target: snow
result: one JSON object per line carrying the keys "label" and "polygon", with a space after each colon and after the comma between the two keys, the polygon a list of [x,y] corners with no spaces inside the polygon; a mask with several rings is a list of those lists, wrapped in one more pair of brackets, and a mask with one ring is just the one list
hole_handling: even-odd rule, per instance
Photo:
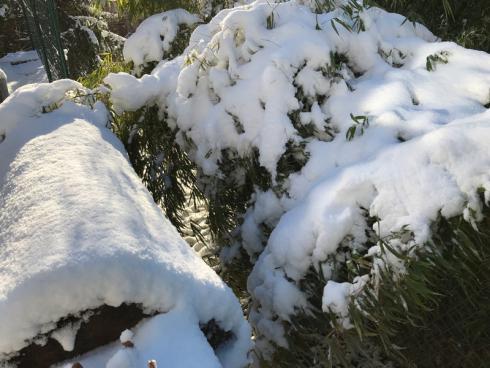
{"label": "snow", "polygon": [[[126,74],[110,75],[104,80],[112,89],[111,99],[119,111],[134,110],[146,104],[157,103],[179,130],[195,144],[190,153],[205,175],[220,177],[221,150],[229,149],[239,157],[246,157],[258,149],[260,163],[276,179],[277,163],[286,150],[286,142],[304,143],[308,159],[306,165],[279,185],[282,191],[256,191],[245,216],[241,234],[244,248],[253,256],[260,255],[247,284],[254,304],[249,317],[260,335],[285,346],[283,322],[308,304],[299,284],[311,268],[324,270],[323,308],[346,318],[347,299],[359,292],[368,280],[360,278],[344,283],[333,280],[332,267],[336,255],[345,260],[338,248],[340,243],[352,250],[380,256],[379,245],[366,250],[367,216],[380,219],[372,229],[381,237],[407,229],[414,233],[410,241],[393,240],[398,248],[407,249],[414,244],[421,245],[430,238],[430,226],[439,216],[450,217],[462,214],[470,221],[479,220],[481,204],[476,191],[490,187],[490,111],[484,106],[490,103],[490,55],[440,41],[423,26],[404,21],[405,17],[375,8],[365,9],[351,17],[338,7],[329,13],[317,14],[307,6],[295,1],[271,4],[264,0],[222,11],[208,23],[197,27],[184,54],[175,60],[161,62],[151,74],[139,79]],[[297,112],[300,125],[312,124],[315,129],[313,136],[302,137],[290,117]],[[347,31],[336,19],[354,27],[362,21],[365,32]],[[446,55],[448,61],[427,66],[433,55]],[[275,229],[267,240],[259,227],[264,223]],[[244,129],[235,129],[236,119]],[[396,267],[396,260],[385,259]],[[377,277],[374,268],[371,277]]]}
{"label": "snow", "polygon": [[[134,348],[126,348],[122,346],[114,347],[80,357],[74,360],[81,363],[85,367],[99,367],[101,362],[107,361],[105,368],[133,368],[146,367],[149,360],[155,360],[160,366],[194,368],[202,367],[219,368],[225,365],[219,361],[200,329],[195,312],[186,308],[177,307],[167,313],[159,315],[141,323],[135,330]],[[59,367],[71,367],[70,363],[65,363]]]}
{"label": "snow", "polygon": [[[134,332],[135,358],[139,367],[150,358],[173,362],[173,366],[188,367],[194,356],[200,358],[201,367],[239,367],[247,364],[247,353],[251,346],[250,329],[244,318],[238,301],[232,292],[183,240],[158,207],[131,167],[121,142],[107,129],[107,110],[99,101],[92,107],[74,102],[75,94],[88,94],[79,83],[69,80],[62,80],[49,84],[31,84],[18,89],[0,105],[0,133],[5,137],[0,144],[0,273],[0,360],[10,357],[40,334],[51,333],[67,351],[73,347],[73,328],[53,332],[54,323],[64,317],[105,305],[118,306],[122,303],[140,303],[147,312],[163,313],[142,322]],[[233,333],[234,339],[214,353],[199,328],[199,323],[205,323],[214,318],[222,329]],[[96,354],[94,363],[86,366],[97,368],[106,367],[113,354],[101,357]],[[178,342],[184,346],[177,350]]]}
{"label": "snow", "polygon": [[4,71],[7,76],[8,87],[10,94],[18,88],[26,84],[33,83],[47,82],[47,77],[42,63],[36,51],[32,50],[33,51],[21,51],[13,53],[10,53],[0,59],[0,69]]}
{"label": "snow", "polygon": [[150,62],[158,62],[162,60],[165,52],[169,51],[172,43],[177,36],[181,25],[191,26],[200,21],[199,17],[182,9],[175,9],[162,13],[156,14],[144,20],[137,28],[135,32],[129,37],[125,43],[123,51],[123,55],[126,62],[132,61],[136,69]]}
{"label": "snow", "polygon": [[[490,150],[486,142],[490,137],[490,112],[486,111],[461,120],[453,120],[445,126],[412,141],[385,148],[379,155],[360,163],[337,170],[332,175],[319,179],[298,206],[284,215],[270,237],[267,248],[261,256],[249,280],[249,286],[263,305],[274,302],[274,295],[278,282],[269,285],[270,272],[299,282],[309,267],[326,261],[336,250],[340,242],[349,235],[354,235],[354,247],[356,242],[362,243],[366,226],[360,207],[369,208],[369,215],[381,218],[375,228],[379,227],[381,237],[400,230],[406,224],[413,233],[415,244],[423,244],[430,236],[430,225],[440,215],[448,218],[464,213],[468,207],[479,213],[480,206],[476,192],[480,188],[489,189],[490,181],[488,170],[490,163]],[[339,300],[348,295],[345,291],[348,284],[335,289],[329,280],[324,292],[324,309],[329,307],[345,316],[347,306]],[[301,305],[291,298],[292,305]],[[279,315],[280,311],[274,306],[275,312]]]}
{"label": "snow", "polygon": [[75,345],[75,341],[78,330],[80,326],[81,322],[75,323],[70,323],[63,327],[59,329],[54,331],[51,335],[51,337],[58,341],[65,351],[73,351]]}
{"label": "snow", "polygon": [[[367,42],[374,43],[378,36],[376,32],[368,39],[342,30],[340,38],[332,30],[330,24],[333,18],[342,15],[337,11],[317,16],[305,8],[290,2],[272,8],[268,2],[259,2],[254,5],[253,11],[247,6],[221,12],[208,24],[197,27],[190,41],[190,46],[185,55],[188,66],[179,73],[175,103],[177,124],[194,141],[200,143],[194,158],[209,176],[217,172],[221,149],[234,148],[242,156],[249,154],[254,147],[259,149],[261,165],[265,167],[275,176],[277,162],[285,150],[287,140],[297,140],[297,133],[287,114],[300,108],[292,82],[297,72],[296,82],[313,98],[317,92],[324,95],[330,90],[331,80],[321,76],[321,68],[330,63],[330,50],[351,54],[360,69],[370,67],[365,57],[358,57],[354,51],[359,43]],[[150,100],[154,78],[147,78],[143,89],[148,92],[131,105],[132,110]],[[326,121],[317,108],[303,115],[303,119],[312,120],[319,128],[325,128]],[[402,27],[431,40],[435,38],[424,28],[419,25],[415,31],[408,22]],[[119,92],[128,87],[114,82],[109,78],[105,80],[117,93],[113,102],[119,107]],[[276,21],[275,28],[267,30],[266,19],[274,11]],[[244,127],[244,133],[237,132],[233,124],[233,116],[237,117]],[[315,29],[317,23],[329,31],[321,32]],[[404,33],[398,30],[390,34]],[[400,23],[404,18],[397,16]],[[299,13],[292,8],[299,8]],[[157,73],[158,67],[151,74]],[[211,150],[211,156],[206,155]]]}
{"label": "snow", "polygon": [[0,17],[5,18],[7,16],[9,8],[6,4],[2,4],[0,7]]}
{"label": "snow", "polygon": [[121,333],[120,338],[121,343],[130,342],[131,342],[134,335],[134,333],[130,330],[126,329]]}
{"label": "snow", "polygon": [[350,283],[339,283],[332,281],[328,281],[324,289],[323,294],[323,298],[322,302],[325,311],[331,310],[331,311],[340,315],[346,316],[348,307],[348,298],[350,294]]}
{"label": "snow", "polygon": [[[165,105],[168,96],[174,91],[176,86],[178,73],[182,64],[182,58],[176,58],[175,60],[160,63],[153,71],[150,75],[144,75],[140,80],[129,74],[120,72],[116,74],[112,73],[105,77],[104,82],[110,86],[114,86],[111,92],[111,98],[114,110],[118,113],[125,111],[135,111],[147,104],[157,103],[160,105]],[[127,91],[132,91],[131,95]]]}
{"label": "snow", "polygon": [[[330,64],[331,52],[336,51],[352,56],[361,72],[370,67],[367,57],[357,57],[359,43],[374,43],[380,35],[375,32],[369,37],[343,31],[340,38],[329,26],[333,18],[341,15],[338,10],[332,13],[316,15],[307,9],[292,2],[272,7],[266,2],[256,2],[252,9],[244,7],[228,13],[223,19],[218,15],[220,22],[207,43],[197,47],[196,61],[180,73],[177,89],[176,110],[177,124],[193,141],[199,142],[195,159],[208,175],[217,172],[221,149],[233,148],[241,156],[246,156],[256,147],[259,151],[259,161],[275,178],[277,162],[285,150],[286,143],[291,140],[298,141],[298,135],[288,115],[292,111],[302,108],[296,97],[295,83],[302,87],[307,97],[314,98],[318,94],[328,96],[333,81],[323,76],[321,68]],[[326,116],[319,115],[319,109],[302,115],[304,120],[314,118],[315,126],[325,129],[326,125]],[[235,130],[233,123],[233,116],[237,117],[244,129],[243,133]],[[275,21],[274,29],[267,29],[266,20],[273,12]],[[198,35],[205,33],[199,26],[193,34]],[[317,22],[325,31],[316,30]],[[431,37],[421,30],[425,37]],[[212,155],[206,155],[211,149]]]}

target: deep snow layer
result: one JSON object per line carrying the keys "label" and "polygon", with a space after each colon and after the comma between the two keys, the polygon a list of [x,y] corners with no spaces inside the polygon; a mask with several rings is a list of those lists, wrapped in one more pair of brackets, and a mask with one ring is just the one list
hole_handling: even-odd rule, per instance
{"label": "deep snow layer", "polygon": [[[364,254],[376,255],[380,248],[365,249],[368,216],[379,219],[372,230],[383,236],[406,228],[415,234],[410,244],[396,243],[400,248],[423,243],[430,237],[430,225],[440,215],[447,217],[463,214],[471,221],[479,219],[480,206],[477,189],[489,189],[490,150],[488,143],[490,131],[490,55],[460,47],[453,43],[439,41],[423,26],[405,21],[405,17],[375,8],[355,10],[350,17],[340,8],[319,15],[297,0],[274,4],[258,1],[252,4],[222,11],[210,23],[197,27],[183,56],[172,61],[160,63],[151,74],[138,79],[123,73],[108,76],[104,81],[112,87],[112,98],[117,110],[135,110],[145,104],[158,103],[176,125],[197,147],[190,153],[206,175],[220,176],[221,151],[226,148],[245,158],[254,149],[258,150],[260,163],[275,179],[278,161],[285,151],[287,142],[304,144],[309,162],[299,171],[292,174],[282,186],[283,193],[257,191],[242,228],[243,245],[252,256],[262,251],[260,223],[276,226],[248,281],[254,304],[250,319],[264,337],[282,345],[286,344],[282,322],[307,304],[299,285],[306,272],[313,267],[322,269],[327,284],[323,292],[323,308],[346,316],[347,299],[366,283],[366,278],[339,285],[332,280],[335,262],[346,262],[348,254],[338,251],[339,244]],[[297,125],[313,125],[317,133],[307,137],[301,136]],[[351,32],[342,26],[341,22],[351,27]],[[291,120],[296,113],[300,121]]]}
{"label": "deep snow layer", "polygon": [[[122,303],[140,303],[149,311],[167,312],[146,322],[136,329],[134,359],[127,367],[143,367],[148,359],[173,362],[172,366],[237,367],[245,365],[251,344],[249,327],[243,317],[239,303],[231,291],[219,278],[190,248],[164,216],[131,167],[121,143],[105,126],[108,113],[100,102],[92,108],[66,100],[65,95],[83,88],[75,81],[61,80],[54,83],[24,86],[13,93],[0,107],[0,293],[0,361],[28,344],[37,334],[49,332],[60,318],[102,305],[118,306]],[[215,319],[222,328],[233,332],[235,339],[215,355],[199,328],[199,324]],[[88,364],[92,368],[105,367],[110,354],[94,365]],[[173,349],[179,340],[185,347]],[[187,353],[192,350],[196,352],[196,360]],[[57,338],[69,345],[68,341],[58,334]]]}

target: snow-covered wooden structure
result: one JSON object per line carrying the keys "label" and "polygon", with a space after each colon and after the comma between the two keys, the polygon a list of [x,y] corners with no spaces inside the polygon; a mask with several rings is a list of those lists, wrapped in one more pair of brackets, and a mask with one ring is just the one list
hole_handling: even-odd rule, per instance
{"label": "snow-covered wooden structure", "polygon": [[[0,363],[8,362],[20,367],[49,367],[55,363],[79,361],[83,366],[95,368],[112,367],[144,367],[151,358],[174,367],[241,367],[247,363],[247,353],[251,344],[249,326],[243,317],[239,302],[228,287],[194,252],[165,217],[131,167],[121,142],[105,127],[107,112],[101,103],[91,107],[66,100],[66,95],[83,88],[72,80],[60,80],[49,84],[28,85],[15,91],[0,107],[0,295]],[[117,343],[118,336],[127,329],[133,330],[132,349]],[[110,345],[95,354],[89,351],[106,343]]]}

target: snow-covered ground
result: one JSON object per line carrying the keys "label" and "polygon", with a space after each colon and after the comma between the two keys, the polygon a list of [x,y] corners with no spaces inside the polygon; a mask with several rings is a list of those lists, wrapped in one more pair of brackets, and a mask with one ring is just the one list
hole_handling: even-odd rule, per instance
{"label": "snow-covered ground", "polygon": [[47,82],[47,77],[42,63],[36,51],[21,51],[13,53],[10,53],[0,59],[0,68],[4,71],[7,76],[7,82],[10,93],[14,91],[25,84]]}
{"label": "snow-covered ground", "polygon": [[[74,102],[65,97],[87,92],[79,83],[69,80],[62,80],[49,84],[33,84],[17,89],[0,107],[0,294],[0,361],[10,359],[19,350],[41,336],[50,336],[59,341],[66,350],[71,350],[76,329],[57,331],[54,324],[62,318],[105,305],[117,307],[122,303],[141,304],[145,311],[162,313],[140,323],[134,330],[134,349],[114,345],[74,360],[89,368],[144,367],[151,358],[171,367],[239,367],[246,364],[248,351],[251,347],[250,330],[244,318],[238,301],[231,291],[188,245],[164,216],[131,167],[122,144],[107,128],[107,109],[99,102],[92,107]],[[199,326],[213,319],[225,331],[231,331],[233,338],[214,352]]]}

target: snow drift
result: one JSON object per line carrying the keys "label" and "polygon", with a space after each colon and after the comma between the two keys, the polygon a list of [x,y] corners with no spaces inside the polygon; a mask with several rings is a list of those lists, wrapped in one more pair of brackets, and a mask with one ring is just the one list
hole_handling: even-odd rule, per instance
{"label": "snow drift", "polygon": [[[89,367],[143,367],[149,359],[165,362],[175,367],[239,367],[246,364],[250,341],[250,332],[237,300],[231,291],[219,278],[191,249],[164,216],[130,166],[122,145],[106,127],[107,111],[100,102],[91,107],[67,100],[66,95],[80,94],[83,88],[74,81],[62,80],[49,84],[28,85],[17,90],[0,107],[0,336],[0,361],[15,360],[17,352],[33,342],[42,346],[49,337],[56,339],[67,351],[73,347],[77,326],[56,331],[58,321],[66,317],[84,319],[84,312],[103,306],[116,307],[126,304],[139,305],[146,316],[161,313],[140,323],[135,329],[134,348],[128,351],[116,347],[77,359]],[[212,320],[231,337],[214,351],[199,328]]]}

